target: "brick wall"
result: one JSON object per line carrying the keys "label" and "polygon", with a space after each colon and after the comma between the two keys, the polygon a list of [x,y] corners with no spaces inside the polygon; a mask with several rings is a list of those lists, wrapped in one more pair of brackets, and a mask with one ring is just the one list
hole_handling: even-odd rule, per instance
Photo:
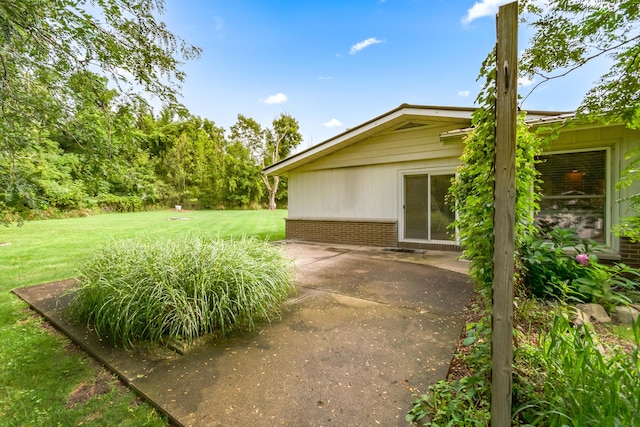
{"label": "brick wall", "polygon": [[397,221],[366,220],[296,219],[286,218],[286,239],[339,244],[393,247],[397,247]]}
{"label": "brick wall", "polygon": [[628,237],[620,237],[620,248],[619,252],[621,257],[620,262],[632,267],[636,268],[640,268],[640,244],[631,242]]}

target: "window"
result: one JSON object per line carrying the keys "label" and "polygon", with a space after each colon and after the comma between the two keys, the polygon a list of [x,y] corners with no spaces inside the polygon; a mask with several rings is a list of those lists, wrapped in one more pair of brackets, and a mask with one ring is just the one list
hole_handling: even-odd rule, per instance
{"label": "window", "polygon": [[541,174],[541,192],[540,211],[536,219],[541,226],[557,226],[575,229],[580,237],[589,238],[601,243],[606,243],[605,225],[606,219],[606,164],[607,154],[606,150],[553,154],[541,156],[538,168]]}

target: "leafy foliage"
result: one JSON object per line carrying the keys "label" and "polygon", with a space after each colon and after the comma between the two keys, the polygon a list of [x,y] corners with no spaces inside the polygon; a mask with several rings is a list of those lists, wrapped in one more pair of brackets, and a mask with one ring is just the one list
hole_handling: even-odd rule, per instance
{"label": "leafy foliage", "polygon": [[[638,145],[626,153],[626,159],[628,163],[624,170],[622,171],[620,180],[616,184],[616,190],[627,190],[627,196],[621,200],[629,203],[632,212],[640,212],[640,194],[634,184],[640,181],[640,145]],[[634,215],[622,219],[620,224],[616,228],[616,232],[629,238],[634,242],[640,242],[640,216]],[[635,117],[628,123],[628,127],[632,129],[640,129],[640,106],[638,106]]]}
{"label": "leafy foliage", "polygon": [[[633,129],[640,128],[640,42],[640,10],[637,0],[581,1],[553,0],[541,3],[534,0],[524,0],[522,5],[529,12],[525,19],[535,32],[520,62],[520,70],[525,76],[542,78],[531,91],[550,80],[563,78],[587,64],[603,57],[607,58],[611,65],[607,65],[607,70],[586,94],[578,110],[578,114],[590,120],[622,123]],[[616,187],[634,192],[624,198],[629,202],[633,214],[621,222],[617,232],[628,237],[633,241],[640,241],[640,220],[636,214],[640,209],[640,195],[632,185],[640,176],[640,148],[636,147],[626,154],[629,161]]]}
{"label": "leafy foliage", "polygon": [[[610,307],[631,302],[623,293],[640,287],[633,279],[638,280],[640,272],[623,264],[608,265],[600,264],[594,252],[601,249],[594,241],[578,237],[574,230],[556,227],[531,239],[521,250],[524,283],[526,290],[536,297],[547,298],[556,298],[562,301],[579,302],[594,302]],[[584,254],[584,264],[580,262],[580,254]]]}
{"label": "leafy foliage", "polygon": [[[470,274],[475,280],[475,284],[483,296],[490,301],[493,278],[494,187],[495,153],[495,51],[484,62],[481,73],[486,79],[485,85],[477,100],[483,106],[474,112],[473,119],[474,128],[465,139],[465,147],[461,158],[463,165],[458,168],[458,174],[450,189],[449,202],[461,207],[457,210],[458,216],[451,226],[458,231],[460,242],[464,249],[464,256],[471,260]],[[516,146],[516,185],[515,228],[516,245],[523,244],[535,230],[531,220],[533,214],[538,207],[539,195],[531,190],[536,188],[538,174],[534,166],[536,157],[541,153],[543,140],[530,131],[524,121],[524,113],[518,118]]]}
{"label": "leafy foliage", "polygon": [[209,240],[192,236],[184,236],[179,238],[160,240],[154,242],[116,241],[106,246],[80,267],[79,284],[69,309],[69,316],[95,327],[96,332],[126,346],[145,340],[156,343],[167,337],[180,339],[189,342],[204,334],[215,333],[227,334],[234,330],[254,327],[256,321],[271,319],[279,314],[280,305],[294,289],[290,262],[278,249],[267,242],[251,238],[232,240]]}
{"label": "leafy foliage", "polygon": [[557,312],[549,331],[542,337],[538,346],[524,346],[516,351],[516,364],[522,368],[516,371],[517,375],[515,381],[518,385],[520,406],[514,412],[519,422],[526,425],[557,426],[638,426],[640,422],[637,415],[640,404],[640,396],[637,392],[640,386],[640,324],[633,325],[636,335],[636,347],[629,354],[617,348],[607,350],[597,341],[597,337],[590,328],[574,329],[563,312]]}
{"label": "leafy foliage", "polygon": [[[240,114],[236,123],[231,128],[231,140],[240,143],[250,151],[254,164],[262,169],[267,166],[271,165],[288,156],[303,139],[299,131],[299,123],[291,116],[283,113],[272,121],[272,129],[264,129],[254,120]],[[276,209],[276,196],[280,182],[280,177],[261,174],[261,178],[268,192],[268,206],[270,210]]]}
{"label": "leafy foliage", "polygon": [[490,350],[490,318],[487,316],[474,323],[469,323],[466,327],[466,337],[462,344],[470,349],[469,353],[464,356],[464,360],[473,372],[469,375],[453,381],[443,380],[429,387],[428,393],[417,396],[413,403],[413,407],[406,416],[407,421],[413,423],[423,422],[423,426],[490,426],[490,386],[491,380],[490,369],[491,363],[489,358]]}
{"label": "leafy foliage", "polygon": [[[64,127],[51,123],[29,131],[31,139],[0,157],[0,169],[7,172],[0,175],[0,183],[5,190],[0,193],[0,215],[6,224],[17,216],[33,218],[34,214],[53,215],[60,211],[91,209],[111,211],[139,211],[158,204],[169,206],[180,204],[190,209],[201,208],[254,207],[269,203],[265,195],[261,166],[247,141],[229,141],[224,131],[212,121],[187,114],[178,115],[170,108],[163,108],[157,118],[146,104],[126,101],[116,90],[109,89],[107,79],[83,70],[69,78],[74,92],[69,96],[72,103],[56,120],[64,121]],[[275,188],[274,200],[286,200],[286,185]],[[273,122],[288,124],[297,129],[295,120],[288,116]],[[44,100],[54,95],[35,85]]]}
{"label": "leafy foliage", "polygon": [[[1,79],[0,106],[0,215],[6,223],[10,215],[41,207],[39,185],[40,176],[33,162],[34,154],[49,146],[51,132],[65,132],[71,135],[82,135],[76,142],[95,141],[94,145],[85,149],[109,150],[108,142],[115,127],[93,119],[110,116],[109,104],[113,105],[114,91],[104,91],[104,80],[88,71],[98,69],[118,85],[118,92],[140,100],[136,93],[141,89],[169,103],[176,104],[176,96],[185,74],[178,69],[181,60],[196,58],[200,51],[173,34],[155,16],[163,11],[164,3],[160,0],[102,0],[94,3],[83,0],[26,0],[20,1],[0,2],[0,73]],[[92,98],[94,91],[103,113],[98,116],[78,98]]]}
{"label": "leafy foliage", "polygon": [[[614,64],[586,96],[579,112],[588,119],[609,122],[620,121],[634,128],[640,127],[640,77],[637,72],[640,49],[640,11],[637,0],[588,1],[554,0],[542,3],[532,0],[523,0],[520,7],[529,13],[527,20],[535,30],[531,45],[525,52],[520,65],[522,75],[543,77],[541,83],[565,76],[597,57],[609,55]],[[514,425],[637,425],[638,353],[638,347],[630,357],[620,352],[607,356],[600,352],[592,335],[573,330],[563,316],[558,316],[549,333],[541,341],[540,347],[528,346],[517,350],[514,400],[523,404],[514,413]],[[528,132],[520,121],[518,128],[517,173],[529,169],[524,175],[518,175],[516,186],[516,245],[522,255],[522,264],[515,253],[522,281],[535,293],[612,304],[625,300],[616,290],[636,286],[627,277],[638,273],[623,266],[608,267],[599,264],[594,256],[571,258],[563,251],[566,246],[577,246],[584,254],[592,249],[589,241],[578,241],[570,234],[557,229],[551,246],[538,236],[531,220],[538,204],[534,159],[540,149],[540,138]],[[481,106],[472,119],[474,128],[465,141],[464,162],[450,191],[450,200],[456,203],[458,216],[453,226],[457,229],[467,258],[471,259],[470,274],[475,280],[477,289],[488,304],[491,300],[493,239],[493,188],[495,140],[495,52],[488,56],[479,75],[487,80],[476,102]],[[488,328],[471,325],[464,343],[475,348],[466,359],[473,372],[460,380],[439,383],[430,388],[430,393],[420,396],[407,417],[409,421],[427,421],[425,425],[488,425]],[[640,151],[636,150],[628,155],[632,160],[618,188],[628,188],[638,177]],[[640,220],[634,218],[623,230],[636,240],[640,240]],[[640,208],[640,196],[632,195],[629,199],[633,208]]]}
{"label": "leafy foliage", "polygon": [[551,79],[562,78],[591,61],[607,55],[613,64],[586,95],[580,109],[581,113],[607,117],[606,120],[628,122],[638,117],[640,102],[640,76],[637,72],[640,53],[640,10],[637,0],[580,1],[552,0],[539,7],[534,0],[525,0],[525,4],[529,12],[525,19],[535,32],[523,56],[520,66],[522,72],[531,77],[535,75],[543,78],[541,84]]}

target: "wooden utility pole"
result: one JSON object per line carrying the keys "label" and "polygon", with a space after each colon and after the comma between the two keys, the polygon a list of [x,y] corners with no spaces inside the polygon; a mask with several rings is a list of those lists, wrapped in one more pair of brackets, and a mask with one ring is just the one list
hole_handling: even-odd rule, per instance
{"label": "wooden utility pole", "polygon": [[492,351],[491,427],[506,427],[511,425],[512,387],[512,364],[513,352],[512,345],[515,237],[515,177],[517,98],[517,55],[518,3],[514,2],[500,7],[497,18],[497,86],[495,152],[494,237],[493,282]]}

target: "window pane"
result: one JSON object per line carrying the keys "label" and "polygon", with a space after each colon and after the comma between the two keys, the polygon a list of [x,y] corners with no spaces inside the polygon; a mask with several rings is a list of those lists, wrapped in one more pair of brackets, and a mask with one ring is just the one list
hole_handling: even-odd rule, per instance
{"label": "window pane", "polygon": [[538,222],[543,225],[556,226],[575,229],[582,238],[590,238],[603,243],[605,239],[604,227],[605,223],[606,197],[605,189],[606,177],[606,150],[596,151],[548,155],[540,157],[543,162],[538,165],[538,169],[541,173],[541,183],[542,195],[540,206],[540,211],[537,217]]}
{"label": "window pane", "polygon": [[446,229],[455,218],[454,210],[445,203],[445,198],[449,189],[453,175],[436,175],[431,177],[431,240],[454,240],[454,234]]}
{"label": "window pane", "polygon": [[404,177],[405,181],[405,238],[428,240],[428,175],[407,175]]}

